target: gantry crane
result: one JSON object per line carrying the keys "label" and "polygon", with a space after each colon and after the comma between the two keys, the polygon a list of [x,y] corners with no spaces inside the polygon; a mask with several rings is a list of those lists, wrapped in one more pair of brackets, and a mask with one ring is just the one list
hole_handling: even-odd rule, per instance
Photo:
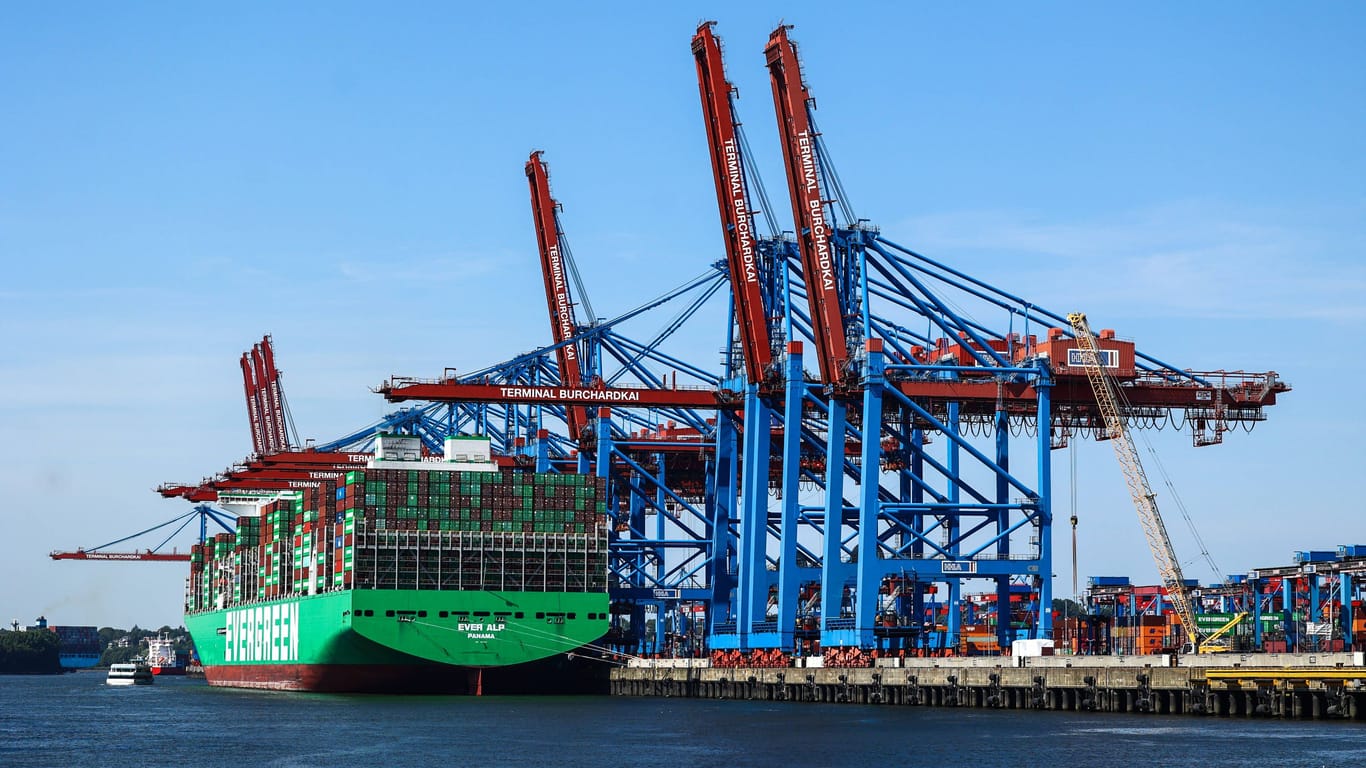
{"label": "gantry crane", "polygon": [[[1052,535],[1050,433],[1101,434],[1106,423],[1083,364],[1074,360],[1067,318],[895,243],[852,214],[814,124],[814,107],[786,27],[775,30],[765,46],[795,223],[793,243],[782,241],[752,167],[710,23],[692,39],[727,257],[693,282],[609,321],[574,322],[576,281],[543,164],[535,154],[527,164],[554,344],[457,377],[451,369],[434,381],[392,378],[377,390],[390,401],[425,400],[473,417],[443,426],[491,432],[525,469],[593,472],[608,482],[614,601],[652,602],[661,613],[706,602],[712,648],[783,649],[817,636],[823,649],[955,648],[959,582],[996,579],[998,605],[1009,605],[1012,583],[1031,579],[1041,607],[1031,633],[1048,636]],[[1118,354],[1131,429],[1157,426],[1179,412],[1197,431],[1214,425],[1197,443],[1218,441],[1226,424],[1255,425],[1288,387],[1273,374],[1194,373],[1167,365],[1101,333],[1101,354]],[[183,491],[212,500],[219,489],[284,490],[338,472],[350,460],[285,450]],[[662,345],[712,295],[724,296],[728,281],[733,303],[723,375],[666,352]],[[657,337],[641,342],[624,337],[616,326],[677,298],[690,302]],[[799,335],[817,349],[820,378],[811,382],[803,371]],[[937,583],[950,585],[946,617],[931,615]],[[882,589],[894,581],[898,606],[889,624]],[[1017,630],[1002,621],[997,636],[1005,648]],[[269,443],[263,411],[257,416],[264,454]],[[541,412],[566,415],[566,434]],[[754,233],[759,213],[772,237]]]}
{"label": "gantry crane", "polygon": [[1177,558],[1132,437],[1127,427],[1121,405],[1123,394],[1109,375],[1085,314],[1077,312],[1067,315],[1083,357],[1082,361],[1103,418],[1105,433],[1110,439],[1138,513],[1140,523],[1157,566],[1163,584],[1189,638],[1189,647],[1197,653],[1203,651],[1191,599]]}
{"label": "gantry crane", "polygon": [[[771,227],[773,215],[751,170],[711,24],[703,24],[691,39],[724,238],[732,300],[726,373],[693,390],[664,386],[637,365],[627,379],[604,373],[602,388],[533,386],[553,369],[537,368],[537,378],[508,382],[494,369],[428,382],[392,379],[378,389],[390,401],[414,399],[534,408],[538,404],[600,406],[587,468],[608,480],[615,525],[630,534],[613,539],[613,574],[622,579],[612,599],[708,600],[712,648],[792,649],[797,596],[809,612],[821,593],[818,635],[822,647],[931,644],[917,638],[935,583],[950,585],[941,647],[956,646],[958,590],[965,579],[995,579],[999,605],[1008,603],[1011,581],[1033,579],[1041,609],[1029,632],[1048,637],[1052,571],[1050,433],[1099,434],[1104,423],[1083,366],[1073,362],[1066,317],[890,241],[851,213],[813,120],[813,105],[786,27],[775,30],[765,46],[795,223],[796,240],[765,262],[767,240],[753,233],[758,212]],[[1218,422],[1256,424],[1287,388],[1274,374],[1196,374],[1166,364],[1114,339],[1101,339],[1103,353],[1120,355],[1125,392],[1141,427],[1159,426],[1173,411]],[[641,462],[642,452],[666,448],[666,443],[622,434],[621,423],[635,410],[672,406],[705,409],[716,408],[713,448],[679,445],[709,463],[704,501],[699,502],[664,461]],[[592,334],[608,355],[634,364],[651,345],[630,345],[605,322],[576,332],[575,341]],[[909,606],[892,626],[880,615],[879,588],[892,576],[902,581]],[[807,382],[793,331],[808,337],[818,353],[819,381]],[[1002,621],[997,638],[1006,647],[1016,630]],[[658,512],[655,531],[643,528],[644,512]],[[1025,462],[1010,455],[1033,437]],[[652,557],[667,558],[668,567],[641,566]],[[662,354],[657,360],[672,368],[682,361]],[[992,435],[989,448],[973,437]],[[769,596],[777,589],[776,617]],[[531,353],[549,359],[555,349]]]}

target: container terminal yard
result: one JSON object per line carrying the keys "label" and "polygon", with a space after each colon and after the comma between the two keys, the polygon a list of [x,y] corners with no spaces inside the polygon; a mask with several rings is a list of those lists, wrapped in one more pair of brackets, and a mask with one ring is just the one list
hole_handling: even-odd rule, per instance
{"label": "container terminal yard", "polygon": [[[911,248],[854,211],[815,121],[815,100],[788,25],[727,51],[762,53],[770,78],[788,207],[769,195],[751,156],[713,22],[699,25],[691,41],[725,259],[698,263],[702,275],[620,316],[597,317],[576,267],[544,154],[534,150],[525,164],[550,329],[548,345],[482,368],[422,378],[391,376],[374,389],[397,408],[380,421],[326,443],[302,446],[292,427],[270,336],[240,358],[254,454],[214,477],[159,489],[195,506],[170,524],[200,523],[201,542],[192,554],[116,551],[121,542],[52,556],[71,559],[182,559],[192,562],[186,607],[201,655],[226,664],[292,662],[219,679],[301,689],[383,689],[407,660],[459,668],[459,690],[486,693],[484,670],[538,663],[519,683],[555,689],[556,657],[604,671],[575,677],[615,694],[1361,719],[1366,633],[1359,575],[1366,571],[1366,545],[1294,552],[1288,560],[1207,584],[1185,577],[1132,433],[1147,429],[1181,429],[1207,451],[1256,426],[1291,387],[1273,371],[1248,373],[1229,360],[1167,361],[1115,330],[1090,326],[1105,307],[1047,308]],[[1082,603],[1056,603],[1054,453],[1087,438],[1110,443],[1145,538],[1114,545],[1148,547],[1160,582],[1141,586],[1122,576],[1091,576]],[[726,302],[729,322],[713,329],[721,360],[690,359],[669,345],[710,301]],[[310,660],[299,656],[300,637],[321,621],[354,652]],[[545,595],[552,610],[492,610],[486,598],[504,591]],[[460,438],[487,441],[487,452],[470,466]],[[483,652],[439,640],[444,632],[483,642]],[[467,475],[478,471],[497,492],[482,497]],[[399,438],[411,441],[411,457],[392,456]],[[309,665],[351,670],[330,677]]]}

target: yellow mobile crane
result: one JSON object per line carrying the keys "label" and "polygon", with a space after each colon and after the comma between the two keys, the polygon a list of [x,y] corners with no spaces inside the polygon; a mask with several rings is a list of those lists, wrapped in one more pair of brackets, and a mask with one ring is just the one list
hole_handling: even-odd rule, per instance
{"label": "yellow mobile crane", "polygon": [[1202,651],[1192,604],[1182,573],[1139,456],[1120,409],[1123,394],[1101,363],[1097,342],[1084,313],[1070,313],[1068,319],[1080,348],[1085,369],[1104,421],[1106,434],[1110,438],[1138,513],[1139,519],[1165,588],[1188,637],[1187,648],[1197,653]]}
{"label": "yellow mobile crane", "polygon": [[1212,632],[1199,643],[1197,653],[1211,653],[1226,652],[1231,650],[1229,641],[1223,637],[1239,625],[1249,614],[1245,612],[1239,612],[1225,624]]}

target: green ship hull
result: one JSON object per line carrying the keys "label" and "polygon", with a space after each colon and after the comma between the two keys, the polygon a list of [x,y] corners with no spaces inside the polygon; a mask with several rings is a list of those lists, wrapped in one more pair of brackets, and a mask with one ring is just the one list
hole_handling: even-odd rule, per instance
{"label": "green ship hull", "polygon": [[186,615],[186,621],[210,685],[308,691],[499,693],[577,691],[594,688],[605,665],[578,650],[602,637],[609,628],[606,593],[344,589],[313,595],[294,595]]}

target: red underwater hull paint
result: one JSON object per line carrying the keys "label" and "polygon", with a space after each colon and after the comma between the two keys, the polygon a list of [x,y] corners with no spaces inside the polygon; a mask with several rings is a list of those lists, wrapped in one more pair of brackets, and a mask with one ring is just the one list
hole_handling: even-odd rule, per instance
{"label": "red underwater hull paint", "polygon": [[607,665],[599,661],[565,655],[517,666],[483,668],[433,664],[392,665],[263,664],[205,666],[205,679],[212,686],[316,692],[486,694],[578,694],[607,692]]}
{"label": "red underwater hull paint", "polygon": [[320,692],[408,693],[423,692],[464,693],[468,689],[467,669],[458,667],[425,665],[336,665],[314,664],[262,664],[258,665],[232,665],[205,667],[205,675],[209,685],[218,686]]}

